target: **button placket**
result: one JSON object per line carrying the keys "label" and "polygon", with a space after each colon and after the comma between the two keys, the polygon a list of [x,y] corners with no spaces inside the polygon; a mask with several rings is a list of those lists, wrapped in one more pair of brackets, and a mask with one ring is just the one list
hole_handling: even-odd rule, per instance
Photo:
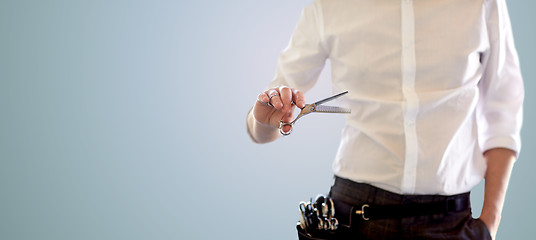
{"label": "button placket", "polygon": [[416,119],[418,112],[418,98],[415,91],[416,62],[415,57],[415,28],[413,0],[403,0],[401,4],[402,30],[401,28],[402,38],[402,86],[405,106],[404,113],[404,130],[406,143],[404,169],[402,183],[402,192],[411,194],[415,192],[418,152],[418,145],[416,129]]}

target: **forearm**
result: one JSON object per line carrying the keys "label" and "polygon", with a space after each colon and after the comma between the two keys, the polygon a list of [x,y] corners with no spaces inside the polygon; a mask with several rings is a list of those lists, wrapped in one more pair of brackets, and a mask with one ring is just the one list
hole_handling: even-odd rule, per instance
{"label": "forearm", "polygon": [[488,150],[483,154],[487,162],[487,169],[485,175],[485,186],[484,201],[480,219],[486,223],[493,237],[495,237],[501,218],[501,214],[504,202],[510,176],[516,157],[516,153],[511,150],[503,148],[497,148]]}
{"label": "forearm", "polygon": [[270,142],[275,140],[280,136],[278,128],[268,124],[264,124],[256,120],[253,114],[253,109],[248,112],[247,118],[247,130],[252,140],[257,143],[265,143]]}

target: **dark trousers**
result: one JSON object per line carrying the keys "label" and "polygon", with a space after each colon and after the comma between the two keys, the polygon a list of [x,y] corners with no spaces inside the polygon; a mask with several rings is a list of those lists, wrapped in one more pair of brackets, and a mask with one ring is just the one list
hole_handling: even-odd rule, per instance
{"label": "dark trousers", "polygon": [[[466,239],[476,239],[480,240],[491,239],[489,231],[484,223],[478,219],[473,219],[470,208],[466,210],[447,214],[443,213],[428,215],[397,218],[363,220],[365,219],[355,217],[349,222],[341,224],[336,239],[340,240],[361,239],[369,239],[373,240],[380,239],[451,239],[461,240]],[[343,209],[336,207],[344,205],[361,206],[365,204],[382,206],[383,205],[392,205],[412,203],[424,203],[435,202],[444,200],[449,196],[431,195],[400,195],[377,188],[367,184],[358,183],[337,177],[335,177],[335,182],[331,189],[330,194],[335,203],[335,217],[342,219],[350,214],[350,209]]]}

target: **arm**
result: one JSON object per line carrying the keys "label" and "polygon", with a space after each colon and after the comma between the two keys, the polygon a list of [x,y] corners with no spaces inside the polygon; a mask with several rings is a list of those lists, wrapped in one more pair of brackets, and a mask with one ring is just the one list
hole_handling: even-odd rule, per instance
{"label": "arm", "polygon": [[[322,23],[320,2],[316,1],[304,8],[287,48],[281,54],[278,59],[276,74],[274,79],[270,84],[270,89],[258,95],[257,101],[248,114],[247,119],[247,129],[250,136],[255,143],[267,143],[275,140],[280,136],[279,129],[279,121],[289,122],[292,121],[292,112],[294,105],[290,102],[294,102],[296,106],[302,108],[305,104],[303,94],[295,89],[306,91],[311,88],[315,84],[328,56],[328,54],[322,41],[323,24]],[[289,131],[291,126],[285,126],[285,131]],[[273,107],[268,105],[269,102]]]}
{"label": "arm", "polygon": [[485,69],[483,78],[479,84],[481,99],[477,108],[479,123],[479,142],[488,166],[485,175],[485,185],[484,202],[480,218],[488,227],[493,238],[495,238],[501,218],[501,214],[504,203],[505,196],[513,165],[521,148],[520,130],[522,123],[524,88],[516,49],[515,49],[512,31],[505,0],[494,0],[487,3],[488,20],[487,19],[490,48],[486,55],[484,63]]}
{"label": "arm", "polygon": [[501,218],[501,214],[509,181],[512,168],[516,159],[516,154],[514,151],[504,148],[494,148],[485,152],[484,155],[488,165],[485,176],[485,187],[484,202],[480,218],[486,224],[494,240],[495,238]]}

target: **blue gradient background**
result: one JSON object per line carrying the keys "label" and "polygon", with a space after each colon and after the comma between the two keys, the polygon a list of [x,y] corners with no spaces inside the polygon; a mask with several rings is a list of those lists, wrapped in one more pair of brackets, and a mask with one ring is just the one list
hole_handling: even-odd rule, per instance
{"label": "blue gradient background", "polygon": [[[273,76],[277,56],[286,45],[302,8],[310,1],[207,1],[120,1],[61,1],[1,0],[0,9],[0,239],[296,239],[294,225],[298,218],[297,202],[327,191],[332,181],[331,166],[343,120],[341,116],[313,116],[303,119],[291,136],[267,145],[252,144],[245,130],[245,116],[256,97]],[[526,239],[533,235],[536,197],[534,184],[535,128],[535,30],[534,0],[508,1],[526,86],[525,124],[522,135],[525,147],[514,169],[498,239]],[[329,69],[325,69],[316,87],[306,94],[309,100],[330,95]],[[480,213],[483,190],[481,184],[472,195],[475,215]]]}

